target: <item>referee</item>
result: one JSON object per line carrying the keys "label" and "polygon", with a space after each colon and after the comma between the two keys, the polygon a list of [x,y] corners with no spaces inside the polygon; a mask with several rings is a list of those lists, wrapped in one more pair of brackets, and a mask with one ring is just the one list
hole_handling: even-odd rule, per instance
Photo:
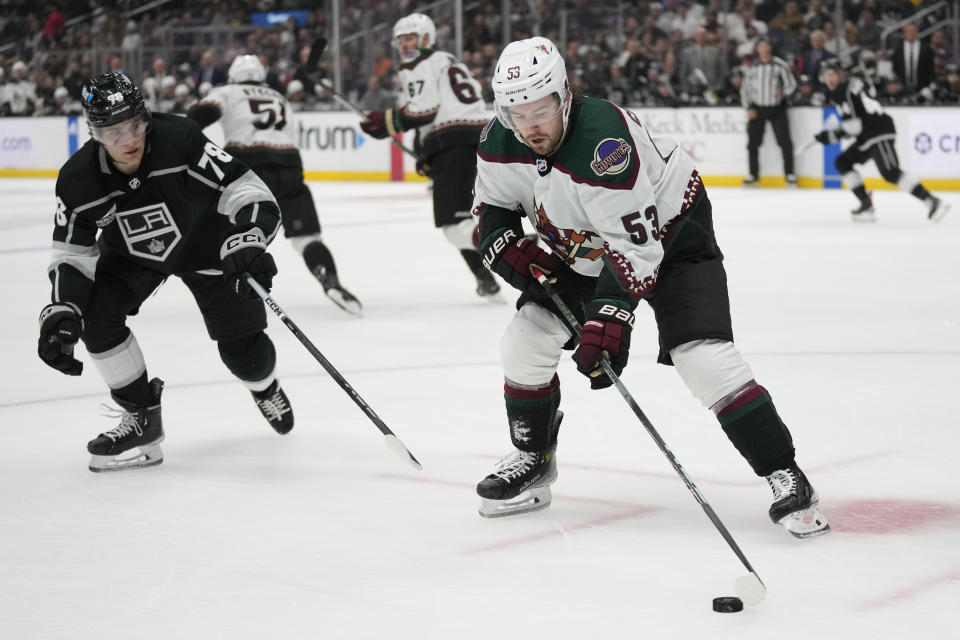
{"label": "referee", "polygon": [[782,151],[784,173],[788,186],[797,186],[794,171],[793,147],[789,127],[786,100],[796,89],[797,83],[791,70],[783,60],[772,55],[772,48],[768,39],[760,38],[756,45],[756,60],[746,68],[741,90],[742,104],[747,107],[748,123],[748,141],[749,173],[743,185],[756,185],[759,175],[759,149],[763,141],[767,120],[772,124],[775,138]]}

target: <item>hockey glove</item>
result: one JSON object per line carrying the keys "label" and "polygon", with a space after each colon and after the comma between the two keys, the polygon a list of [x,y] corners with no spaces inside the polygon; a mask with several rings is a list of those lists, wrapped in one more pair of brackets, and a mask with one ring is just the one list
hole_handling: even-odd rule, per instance
{"label": "hockey glove", "polygon": [[835,143],[839,140],[839,136],[837,130],[825,130],[818,133],[814,136],[815,140],[820,143],[826,145]]}
{"label": "hockey glove", "polygon": [[608,360],[614,372],[619,376],[627,363],[630,344],[630,337],[634,322],[634,316],[626,302],[611,298],[592,300],[586,307],[586,321],[583,325],[579,347],[573,356],[579,371],[590,378],[591,389],[602,389],[610,386],[612,381],[603,370],[600,363],[601,357]]}
{"label": "hockey glove", "polygon": [[361,121],[360,125],[362,130],[373,137],[379,139],[383,139],[388,137],[397,133],[394,121],[394,112],[392,108],[385,111],[371,111],[366,114],[366,120]]}
{"label": "hockey glove", "polygon": [[84,364],[73,356],[75,346],[79,340],[83,329],[83,323],[81,313],[75,305],[68,303],[54,303],[45,306],[40,315],[40,335],[38,347],[39,357],[49,366],[67,375],[81,376]]}
{"label": "hockey glove", "polygon": [[272,288],[272,277],[278,273],[274,259],[266,250],[267,243],[263,232],[255,226],[245,231],[229,236],[223,243],[220,253],[223,275],[232,290],[239,296],[245,298],[258,298],[257,293],[250,288],[245,279],[245,274],[249,273],[267,292]]}
{"label": "hockey glove", "polygon": [[536,265],[546,274],[556,273],[563,266],[563,262],[556,256],[543,250],[533,241],[520,235],[512,229],[498,229],[482,242],[482,252],[484,265],[499,275],[509,284],[519,290],[535,297],[546,298],[548,294],[532,275],[530,269],[531,265]]}

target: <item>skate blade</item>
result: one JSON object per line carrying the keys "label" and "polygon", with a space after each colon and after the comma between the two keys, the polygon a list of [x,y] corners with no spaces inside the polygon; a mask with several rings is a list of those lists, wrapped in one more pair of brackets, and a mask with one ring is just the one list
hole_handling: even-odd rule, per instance
{"label": "skate blade", "polygon": [[497,293],[481,295],[483,299],[492,304],[501,305],[506,305],[507,301],[499,291]]}
{"label": "skate blade", "polygon": [[552,494],[549,486],[544,486],[527,490],[516,497],[508,500],[496,500],[483,498],[479,511],[480,516],[486,518],[493,518],[516,515],[545,509],[551,504]]}
{"label": "skate blade", "polygon": [[826,519],[820,512],[818,506],[815,504],[804,510],[792,513],[782,518],[779,522],[789,533],[798,538],[810,538],[824,535],[830,532],[830,527]]}
{"label": "skate blade", "polygon": [[858,223],[873,223],[877,221],[876,215],[873,211],[856,214],[851,214],[853,222]]}
{"label": "skate blade", "polygon": [[936,223],[943,219],[947,213],[950,207],[948,203],[942,201],[939,206],[933,213],[929,218],[929,222]]}
{"label": "skate blade", "polygon": [[330,300],[340,308],[350,314],[358,317],[362,316],[362,304],[352,295],[346,294],[343,290],[335,288],[330,288],[324,292]]}
{"label": "skate blade", "polygon": [[163,453],[158,443],[133,448],[117,456],[92,455],[88,467],[90,471],[95,473],[127,470],[128,469],[148,467],[158,465],[163,462]]}

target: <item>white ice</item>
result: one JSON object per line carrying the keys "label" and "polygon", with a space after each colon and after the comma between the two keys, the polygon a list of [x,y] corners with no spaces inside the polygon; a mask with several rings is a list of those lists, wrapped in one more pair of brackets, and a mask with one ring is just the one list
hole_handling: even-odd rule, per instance
{"label": "white ice", "polygon": [[36,356],[37,314],[50,295],[46,272],[53,211],[52,180],[3,180],[0,263],[4,299],[0,393],[0,637],[7,639],[246,638],[494,639],[501,638],[957,638],[955,614],[960,598],[960,535],[958,381],[960,370],[960,195],[947,194],[954,211],[939,225],[928,224],[922,204],[898,191],[875,193],[879,223],[855,226],[846,213],[855,200],[847,191],[711,190],[719,241],[726,254],[737,342],[794,435],[799,461],[818,490],[834,532],[813,540],[796,540],[767,520],[769,493],[671,369],[655,364],[657,338],[649,311],[641,307],[625,382],[770,589],[765,601],[738,614],[713,613],[711,599],[728,594],[745,570],[616,391],[592,392],[566,356],[561,363],[564,413],[553,505],[543,512],[493,520],[480,519],[474,486],[510,448],[504,415],[498,341],[513,309],[482,302],[460,257],[434,227],[424,184],[311,184],[344,284],[365,303],[364,318],[351,318],[326,299],[286,240],[272,247],[281,271],[273,293],[292,318],[424,465],[418,472],[393,455],[378,430],[274,316],[268,329],[278,349],[280,377],[296,410],[293,433],[280,438],[264,423],[246,390],[225,370],[186,288],[172,279],[131,320],[152,374],[164,378],[165,463],[157,467],[110,474],[89,473],[85,441],[114,425],[97,408],[110,399],[87,355],[84,376],[70,379],[44,366]]}

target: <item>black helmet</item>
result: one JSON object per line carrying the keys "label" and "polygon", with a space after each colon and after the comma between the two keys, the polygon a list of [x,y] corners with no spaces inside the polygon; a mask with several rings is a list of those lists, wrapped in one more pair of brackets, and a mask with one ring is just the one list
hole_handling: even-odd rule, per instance
{"label": "black helmet", "polygon": [[83,109],[87,121],[92,130],[107,127],[140,115],[149,124],[150,113],[139,88],[123,72],[109,71],[85,82],[81,92]]}

